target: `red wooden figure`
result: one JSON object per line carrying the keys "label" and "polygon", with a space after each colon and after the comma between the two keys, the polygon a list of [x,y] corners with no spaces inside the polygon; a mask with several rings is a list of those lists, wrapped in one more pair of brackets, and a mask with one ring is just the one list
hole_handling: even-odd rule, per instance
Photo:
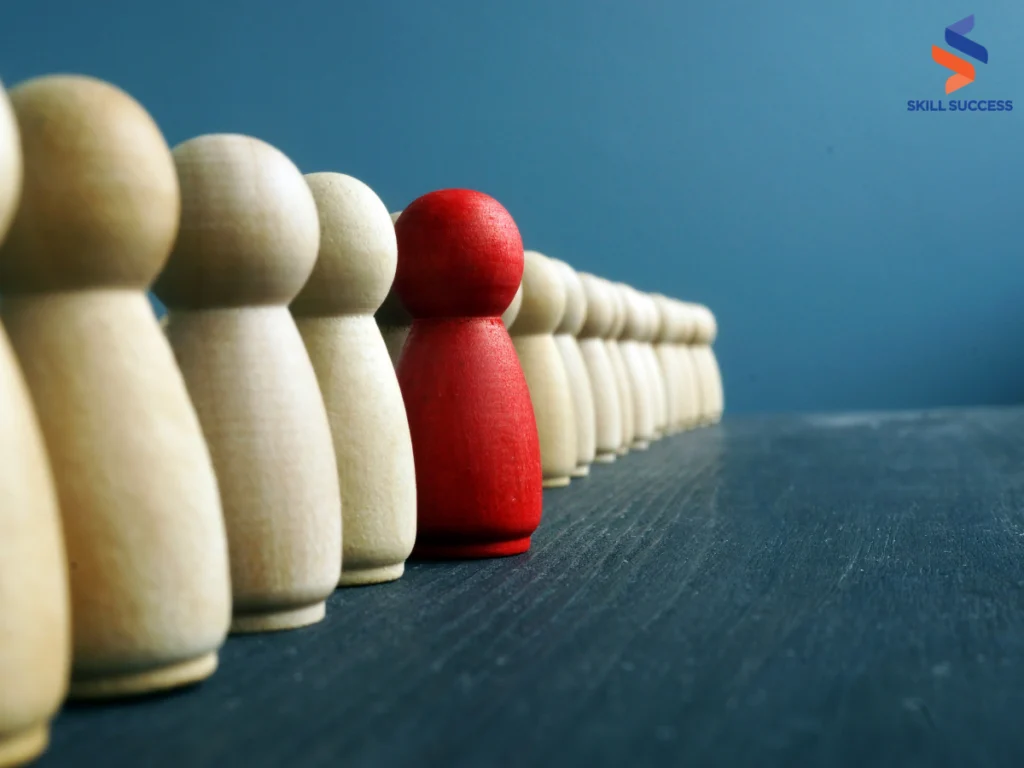
{"label": "red wooden figure", "polygon": [[522,238],[510,214],[494,199],[479,192],[455,189],[432,192],[411,203],[395,222],[399,255],[394,288],[414,320],[397,369],[411,431],[416,474],[418,511],[417,538],[413,558],[473,558],[512,555],[527,551],[542,512],[542,477],[538,433],[527,384],[511,340],[499,316],[514,298],[523,274],[524,262]]}

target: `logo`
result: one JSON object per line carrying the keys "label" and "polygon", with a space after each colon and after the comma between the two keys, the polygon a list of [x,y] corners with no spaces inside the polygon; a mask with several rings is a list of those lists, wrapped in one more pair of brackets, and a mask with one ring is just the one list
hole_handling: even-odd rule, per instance
{"label": "logo", "polygon": [[[954,72],[946,81],[945,92],[950,94],[974,82],[976,76],[974,64],[935,45],[932,45],[932,57],[936,63]],[[988,50],[984,47],[965,36],[974,29],[974,16],[973,14],[947,27],[945,31],[945,42],[951,48],[982,63],[988,64]]]}
{"label": "logo", "polygon": [[[946,27],[944,37],[947,46],[962,55],[958,55],[936,45],[932,46],[931,55],[934,62],[953,73],[945,81],[945,94],[951,94],[975,82],[977,74],[974,62],[985,64],[989,63],[989,51],[983,46],[966,36],[973,31],[976,17],[972,14]],[[1010,112],[1014,109],[1012,99],[952,99],[948,101],[929,99],[907,101],[907,112],[968,112],[975,113],[998,112]]]}

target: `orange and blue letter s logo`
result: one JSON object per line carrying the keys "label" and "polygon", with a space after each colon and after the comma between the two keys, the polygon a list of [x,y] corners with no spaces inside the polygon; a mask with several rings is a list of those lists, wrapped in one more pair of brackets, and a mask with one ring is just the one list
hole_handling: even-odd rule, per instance
{"label": "orange and blue letter s logo", "polygon": [[[945,92],[949,94],[975,81],[975,69],[972,63],[937,46],[932,46],[932,56],[935,62],[955,73],[946,80]],[[948,46],[982,63],[988,63],[988,49],[964,36],[974,28],[974,16],[973,14],[947,27],[945,31],[945,41]]]}

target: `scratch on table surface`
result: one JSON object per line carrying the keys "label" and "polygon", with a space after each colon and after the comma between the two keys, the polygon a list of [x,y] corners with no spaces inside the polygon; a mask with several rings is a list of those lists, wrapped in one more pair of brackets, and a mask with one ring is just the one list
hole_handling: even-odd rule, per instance
{"label": "scratch on table surface", "polygon": [[845,568],[844,568],[837,581],[837,586],[841,586],[857,564],[862,550],[862,546],[858,546],[851,556]]}

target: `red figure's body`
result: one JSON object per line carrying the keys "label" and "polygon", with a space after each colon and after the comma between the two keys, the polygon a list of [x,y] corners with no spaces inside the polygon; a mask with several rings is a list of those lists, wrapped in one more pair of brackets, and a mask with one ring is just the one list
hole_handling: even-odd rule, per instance
{"label": "red figure's body", "polygon": [[399,257],[394,289],[414,319],[397,370],[409,421],[416,469],[418,516],[414,557],[434,558],[503,556],[525,552],[542,515],[542,475],[537,428],[527,385],[511,340],[499,317],[514,297],[523,273],[523,244],[517,228],[509,213],[493,198],[468,190],[443,190],[423,196],[404,209],[396,224]]}

